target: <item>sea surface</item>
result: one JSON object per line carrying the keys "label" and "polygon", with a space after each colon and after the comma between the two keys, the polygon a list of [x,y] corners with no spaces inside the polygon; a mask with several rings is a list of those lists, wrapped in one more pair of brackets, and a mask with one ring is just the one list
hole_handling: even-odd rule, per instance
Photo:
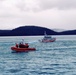
{"label": "sea surface", "polygon": [[[55,42],[47,43],[42,43],[37,40],[39,40],[43,38],[43,36],[14,36],[4,37],[0,37],[0,75],[76,75],[76,35],[63,35],[59,36],[54,36],[52,37],[56,37],[56,41]],[[36,51],[24,52],[20,53],[12,52],[11,47],[15,45],[15,43],[19,43],[23,38],[25,43],[26,42],[29,43],[30,48],[31,47],[35,47],[36,49]]]}

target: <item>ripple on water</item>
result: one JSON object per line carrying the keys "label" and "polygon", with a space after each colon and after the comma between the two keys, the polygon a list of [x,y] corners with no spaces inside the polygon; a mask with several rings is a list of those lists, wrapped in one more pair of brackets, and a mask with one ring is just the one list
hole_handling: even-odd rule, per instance
{"label": "ripple on water", "polygon": [[[32,43],[28,43],[30,44],[30,47],[36,47],[36,51],[31,52],[17,53],[12,53],[10,49],[10,47],[14,45],[17,40],[19,42],[23,37],[23,36],[21,37],[17,36],[19,37],[3,37],[5,38],[0,37],[0,58],[1,56],[0,61],[0,74],[3,75],[76,75],[76,43],[75,39],[76,41],[76,36],[68,36],[70,37],[66,36],[67,37],[63,36],[57,36],[56,35],[57,39],[55,42],[51,43],[41,43],[37,41],[40,38],[36,37],[31,38],[31,36],[29,37],[25,36],[27,37],[24,37],[26,39],[24,40]],[[72,39],[73,37],[74,39],[74,40]],[[36,40],[36,42],[32,42],[35,41]],[[70,39],[67,39],[68,38]]]}

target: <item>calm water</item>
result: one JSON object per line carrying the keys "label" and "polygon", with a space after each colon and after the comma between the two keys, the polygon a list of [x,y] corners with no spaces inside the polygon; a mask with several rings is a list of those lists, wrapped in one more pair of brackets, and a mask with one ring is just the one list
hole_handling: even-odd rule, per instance
{"label": "calm water", "polygon": [[[57,38],[58,39],[54,42],[50,43],[40,43],[38,40],[42,38],[42,36],[36,36],[38,37],[32,36],[28,37],[22,36],[23,37],[17,36],[19,37],[0,37],[0,75],[76,75],[76,36],[53,36]],[[16,42],[20,42],[21,39],[24,39],[24,41],[29,43],[30,47],[35,47],[36,49],[36,51],[29,52],[19,53],[12,53],[11,49],[10,48],[10,47],[15,45]]]}

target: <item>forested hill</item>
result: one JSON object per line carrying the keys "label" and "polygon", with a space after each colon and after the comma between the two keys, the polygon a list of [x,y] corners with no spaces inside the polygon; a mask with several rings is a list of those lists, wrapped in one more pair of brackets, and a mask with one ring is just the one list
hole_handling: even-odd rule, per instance
{"label": "forested hill", "polygon": [[50,29],[44,27],[34,26],[23,26],[10,30],[0,30],[0,36],[31,36],[44,35],[45,30],[47,34],[50,35],[76,35],[76,30],[72,30],[60,32],[57,32]]}
{"label": "forested hill", "polygon": [[39,35],[44,35],[45,30],[47,34],[50,35],[56,35],[58,33],[54,31],[47,28],[36,26],[23,26],[21,27],[16,28],[12,30],[11,30],[9,34],[11,35],[9,36],[21,36],[25,35],[26,36]]}
{"label": "forested hill", "polygon": [[59,35],[76,35],[76,30],[68,30],[66,31],[60,32]]}

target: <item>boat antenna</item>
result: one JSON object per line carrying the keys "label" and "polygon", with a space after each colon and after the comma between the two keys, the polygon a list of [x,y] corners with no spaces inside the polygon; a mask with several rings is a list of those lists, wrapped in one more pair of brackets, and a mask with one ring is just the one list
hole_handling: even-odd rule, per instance
{"label": "boat antenna", "polygon": [[45,30],[44,35],[46,36],[47,35]]}

